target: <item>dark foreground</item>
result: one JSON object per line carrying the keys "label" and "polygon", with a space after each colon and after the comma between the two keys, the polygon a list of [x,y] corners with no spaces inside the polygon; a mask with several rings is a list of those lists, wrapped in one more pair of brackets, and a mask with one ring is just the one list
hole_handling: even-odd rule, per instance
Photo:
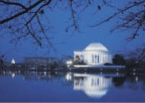
{"label": "dark foreground", "polygon": [[143,72],[138,72],[134,71],[129,73],[130,72],[115,72],[109,73],[101,71],[102,72],[94,71],[87,71],[89,72],[79,71],[80,72],[74,71],[69,72],[65,71],[59,71],[55,70],[47,71],[34,71],[6,70],[1,70],[0,73],[0,102],[145,102],[145,76]]}

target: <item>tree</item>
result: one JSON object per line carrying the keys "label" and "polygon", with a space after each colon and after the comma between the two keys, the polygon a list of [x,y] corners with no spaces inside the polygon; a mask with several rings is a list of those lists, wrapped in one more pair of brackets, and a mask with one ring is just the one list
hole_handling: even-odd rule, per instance
{"label": "tree", "polygon": [[76,61],[80,61],[80,58],[77,54],[75,58]]}
{"label": "tree", "polygon": [[126,63],[128,67],[135,67],[144,66],[145,60],[145,49],[143,48],[137,48],[133,50],[128,52],[127,54],[126,52],[128,59],[127,57]]}
{"label": "tree", "polygon": [[125,65],[126,63],[126,62],[123,56],[118,54],[116,54],[113,58],[113,64],[118,65]]}
{"label": "tree", "polygon": [[75,65],[80,64],[81,61],[79,56],[77,55],[76,54],[75,60],[73,64]]}
{"label": "tree", "polygon": [[[124,28],[128,30],[132,29],[133,33],[132,32],[131,37],[129,34],[129,40],[133,40],[137,38],[141,32],[142,30],[144,33],[145,27],[145,12],[144,8],[145,4],[145,0],[139,0],[141,1],[135,0],[127,0],[129,1],[123,0],[117,0],[117,2],[113,0],[99,0],[99,4],[97,0],[34,0],[0,0],[1,13],[0,14],[0,26],[1,30],[6,29],[6,31],[10,31],[12,35],[16,35],[14,39],[12,39],[12,42],[17,42],[22,39],[25,38],[32,38],[37,44],[37,45],[41,47],[44,42],[44,40],[49,46],[53,48],[53,46],[49,37],[46,33],[48,31],[52,28],[43,22],[42,21],[42,16],[47,13],[47,10],[53,11],[54,9],[55,8],[61,6],[61,8],[68,8],[68,11],[69,9],[71,15],[71,19],[70,20],[72,21],[70,25],[66,27],[66,32],[71,28],[73,27],[75,31],[79,31],[79,25],[78,21],[79,15],[83,10],[84,13],[86,9],[93,6],[95,11],[96,9],[101,11],[103,7],[110,7],[115,10],[110,16],[99,22],[92,24],[91,27],[95,27],[107,22],[116,18],[122,18],[117,21],[120,23],[116,23],[119,25],[114,26],[111,31],[112,32],[117,29]],[[122,6],[118,7],[116,4],[121,4],[122,2]],[[95,17],[98,17],[97,13]]]}
{"label": "tree", "polygon": [[4,63],[3,58],[4,57],[0,57],[0,67],[2,67]]}
{"label": "tree", "polygon": [[125,77],[114,77],[113,80],[112,80],[115,87],[119,87],[123,86],[124,83],[126,79]]}
{"label": "tree", "polygon": [[86,65],[86,63],[85,63],[83,59],[82,61],[78,55],[76,55],[75,60],[73,64],[76,65]]}
{"label": "tree", "polygon": [[134,57],[130,58],[126,60],[127,62],[126,61],[126,66],[128,69],[136,67],[138,67],[137,63],[136,58],[132,58]]}

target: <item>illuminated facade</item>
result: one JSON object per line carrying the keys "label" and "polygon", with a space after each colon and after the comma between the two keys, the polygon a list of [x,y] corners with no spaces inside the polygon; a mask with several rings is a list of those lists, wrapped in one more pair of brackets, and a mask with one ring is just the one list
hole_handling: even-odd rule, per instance
{"label": "illuminated facade", "polygon": [[86,64],[91,65],[102,65],[106,63],[112,63],[112,59],[111,55],[109,51],[105,46],[100,43],[93,43],[89,44],[83,51],[74,51],[74,60],[76,60],[78,56],[79,57],[81,61],[82,59]]}
{"label": "illuminated facade", "polygon": [[11,62],[11,64],[15,64],[15,59],[12,59]]}

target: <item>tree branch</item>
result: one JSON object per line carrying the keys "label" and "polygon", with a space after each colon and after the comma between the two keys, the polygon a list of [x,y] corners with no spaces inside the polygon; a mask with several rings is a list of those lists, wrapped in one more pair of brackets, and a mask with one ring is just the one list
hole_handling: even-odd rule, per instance
{"label": "tree branch", "polygon": [[30,26],[26,25],[28,31],[31,36],[36,40],[37,44],[41,47],[42,44],[40,40],[39,41],[35,34],[31,32],[29,27]]}
{"label": "tree branch", "polygon": [[[23,10],[23,11],[16,14],[8,18],[4,19],[0,21],[0,24],[3,24],[14,19],[15,18],[20,16],[26,13],[30,10],[37,6],[38,5],[45,0],[38,0],[38,1],[29,7],[26,8],[28,9]],[[49,0],[48,3],[49,4],[52,0]]]}
{"label": "tree branch", "polygon": [[37,20],[41,30],[44,35],[45,38],[50,46],[51,48],[52,46],[52,48],[56,53],[56,49],[55,49],[50,41],[50,39],[48,37],[45,33],[44,29],[40,20],[39,16],[37,14],[36,18],[37,16]]}
{"label": "tree branch", "polygon": [[19,6],[24,9],[27,10],[27,9],[23,4],[14,2],[7,1],[1,0],[0,2],[5,4],[8,5],[14,5]]}
{"label": "tree branch", "polygon": [[31,17],[29,21],[27,21],[25,25],[28,25],[33,19],[37,14],[44,6],[49,5],[49,3],[53,0],[49,0],[48,2],[42,5],[35,11],[33,16]]}
{"label": "tree branch", "polygon": [[78,27],[75,17],[75,13],[72,6],[72,1],[70,1],[71,12],[73,21],[73,25],[74,25],[76,32],[78,28]]}
{"label": "tree branch", "polygon": [[[110,32],[114,32],[116,30],[124,27],[127,28],[131,28],[135,26],[135,25],[139,23],[136,22],[136,18],[138,18],[142,13],[145,13],[145,10],[141,10],[143,11],[140,11],[136,13],[132,13],[128,15],[124,18],[123,17],[123,21],[127,21],[118,25],[114,28],[111,29]],[[143,15],[144,15],[145,14],[143,14]],[[143,21],[142,20],[142,22],[143,22]]]}
{"label": "tree branch", "polygon": [[145,0],[137,3],[134,3],[134,4],[123,9],[113,14],[113,15],[102,21],[101,22],[91,26],[92,27],[98,26],[104,23],[109,21],[121,13],[122,13],[130,9],[135,6],[137,6],[145,2]]}

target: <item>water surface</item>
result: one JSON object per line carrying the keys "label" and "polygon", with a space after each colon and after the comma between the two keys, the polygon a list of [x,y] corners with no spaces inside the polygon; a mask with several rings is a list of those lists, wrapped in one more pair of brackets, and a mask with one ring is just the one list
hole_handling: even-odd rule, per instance
{"label": "water surface", "polygon": [[116,74],[91,73],[93,74],[87,73],[74,73],[68,72],[70,73],[56,72],[26,72],[14,71],[16,72],[8,71],[10,72],[1,71],[0,80],[0,102],[144,102],[145,100],[145,76],[142,74],[129,74],[131,75],[115,73]]}

